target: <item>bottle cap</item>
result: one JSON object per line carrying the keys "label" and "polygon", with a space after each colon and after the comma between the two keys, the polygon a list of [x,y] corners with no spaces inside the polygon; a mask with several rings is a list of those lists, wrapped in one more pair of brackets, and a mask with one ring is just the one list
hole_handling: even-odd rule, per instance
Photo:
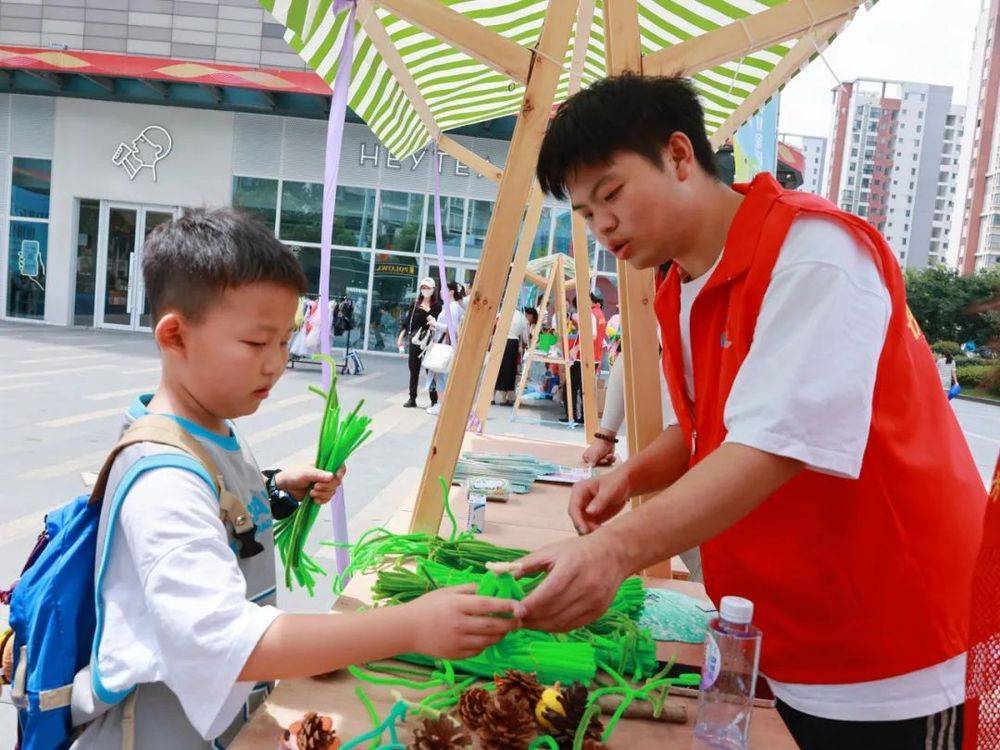
{"label": "bottle cap", "polygon": [[750,624],[752,619],[754,606],[752,601],[738,596],[724,596],[721,601],[720,608],[720,615],[723,620],[736,624]]}

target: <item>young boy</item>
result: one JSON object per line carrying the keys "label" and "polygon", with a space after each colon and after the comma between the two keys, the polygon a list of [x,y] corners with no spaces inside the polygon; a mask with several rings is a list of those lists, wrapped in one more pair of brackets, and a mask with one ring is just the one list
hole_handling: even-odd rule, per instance
{"label": "young boy", "polygon": [[[941,390],[929,348],[906,306],[903,278],[890,247],[872,226],[813,195],[782,190],[769,173],[731,189],[718,180],[697,94],[685,80],[626,76],[603,81],[567,100],[551,122],[539,156],[538,177],[545,191],[570,197],[602,245],[637,269],[674,261],[654,300],[664,349],[663,363],[678,423],[616,470],[575,485],[570,513],[582,536],[526,557],[525,572],[548,569],[551,576],[525,601],[527,626],[558,630],[579,625],[603,611],[623,577],[700,544],[705,584],[713,601],[731,593],[754,600],[754,620],[764,631],[761,671],[768,679],[790,730],[803,749],[959,747],[970,582],[986,495],[966,442]],[[630,497],[658,492],[649,502],[608,524]]]}
{"label": "young boy", "polygon": [[306,281],[294,255],[260,224],[227,208],[213,211],[196,210],[152,232],[144,248],[143,273],[162,362],[161,383],[152,398],[142,397],[128,412],[129,421],[149,412],[169,415],[200,441],[216,462],[228,489],[241,498],[253,516],[256,543],[220,522],[219,499],[205,470],[185,455],[147,442],[126,448],[115,461],[104,498],[97,559],[98,629],[90,667],[78,676],[73,693],[74,723],[87,726],[74,747],[116,749],[130,732],[143,750],[225,747],[249,715],[248,700],[261,699],[269,681],[324,673],[356,663],[414,651],[452,658],[476,654],[518,625],[518,620],[490,617],[493,612],[519,613],[519,603],[475,596],[468,588],[442,589],[406,605],[357,614],[292,615],[275,609],[275,566],[269,501],[285,491],[301,499],[311,484],[314,499],[327,503],[341,479],[310,467],[280,470],[267,482],[229,420],[255,412],[283,373],[299,295],[306,290]]}

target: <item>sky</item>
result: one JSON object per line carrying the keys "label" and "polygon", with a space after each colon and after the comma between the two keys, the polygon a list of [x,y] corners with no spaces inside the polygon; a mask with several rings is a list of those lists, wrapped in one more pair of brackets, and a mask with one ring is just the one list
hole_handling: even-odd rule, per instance
{"label": "sky", "polygon": [[975,26],[983,0],[881,0],[869,10],[862,7],[847,29],[823,52],[833,75],[820,58],[814,60],[788,84],[782,93],[779,114],[780,132],[829,137],[833,113],[832,89],[838,83],[833,74],[842,81],[848,81],[860,77],[949,85],[954,88],[952,103],[965,104],[968,76]]}

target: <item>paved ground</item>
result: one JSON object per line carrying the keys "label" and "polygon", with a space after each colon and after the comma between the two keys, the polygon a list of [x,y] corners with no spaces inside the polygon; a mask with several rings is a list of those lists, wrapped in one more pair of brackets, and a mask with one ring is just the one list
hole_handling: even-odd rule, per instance
{"label": "paved ground", "polygon": [[[156,386],[159,370],[155,348],[149,335],[0,323],[0,412],[3,428],[0,457],[3,480],[0,490],[0,586],[14,579],[42,524],[45,513],[83,491],[81,472],[96,471],[115,437],[123,410],[137,394]],[[364,397],[376,433],[352,459],[345,485],[352,535],[385,519],[397,505],[400,492],[416,483],[423,465],[434,419],[422,410],[404,409],[406,374],[402,359],[365,355],[366,374],[342,379],[341,396],[350,403]],[[253,447],[262,468],[312,460],[319,416],[318,399],[306,393],[307,386],[318,382],[318,370],[310,366],[289,370],[259,412],[237,423],[243,439]],[[1000,411],[994,406],[958,401],[954,405],[984,479],[992,470],[1000,443]],[[510,408],[493,407],[491,432],[583,443],[582,430],[510,420]],[[300,611],[327,609],[332,598],[325,589],[313,599],[281,591],[278,598],[283,607]],[[13,712],[6,694],[0,699],[0,748],[13,745]],[[323,514],[316,539],[329,538],[329,517]],[[6,609],[0,609],[0,625],[5,621]]]}

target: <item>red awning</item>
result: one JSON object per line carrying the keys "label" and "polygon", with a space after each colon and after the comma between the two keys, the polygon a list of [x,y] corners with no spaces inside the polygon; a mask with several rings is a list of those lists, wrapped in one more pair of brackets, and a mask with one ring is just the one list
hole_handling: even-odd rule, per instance
{"label": "red awning", "polygon": [[255,89],[280,92],[330,95],[330,87],[314,72],[259,68],[210,62],[204,62],[108,53],[57,50],[10,46],[0,46],[0,69],[24,69],[71,74],[141,79]]}
{"label": "red awning", "polygon": [[805,157],[803,153],[797,149],[784,142],[778,141],[778,160],[801,175],[805,175]]}

